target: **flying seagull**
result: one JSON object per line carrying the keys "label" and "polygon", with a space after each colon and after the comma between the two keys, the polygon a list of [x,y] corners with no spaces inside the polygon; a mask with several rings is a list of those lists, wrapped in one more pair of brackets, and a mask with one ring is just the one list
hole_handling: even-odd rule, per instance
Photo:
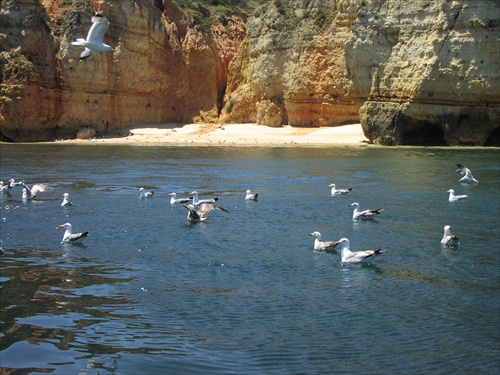
{"label": "flying seagull", "polygon": [[176,194],[177,193],[173,192],[169,194],[167,194],[171,196],[170,203],[172,205],[182,203],[188,203],[191,199],[190,197],[186,198],[176,198]]}
{"label": "flying seagull", "polygon": [[202,203],[197,212],[195,206],[190,204],[188,205],[182,204],[189,211],[188,213],[187,220],[193,223],[206,221],[208,213],[212,210],[215,209],[230,213],[229,211],[220,206],[213,203]]}
{"label": "flying seagull", "polygon": [[455,195],[454,189],[450,189],[446,192],[449,192],[449,202],[455,202],[460,200],[465,199],[469,197],[469,195]]}
{"label": "flying seagull", "polygon": [[143,199],[145,198],[152,197],[154,195],[154,191],[149,191],[145,192],[144,190],[145,189],[141,187],[139,190],[140,192],[139,199]]}
{"label": "flying seagull", "polygon": [[343,189],[336,189],[336,185],[333,183],[327,186],[331,188],[331,196],[341,195],[345,195],[349,193],[349,192],[353,190],[353,188]]}
{"label": "flying seagull", "polygon": [[352,218],[353,220],[357,220],[372,219],[383,211],[383,209],[369,210],[360,211],[359,208],[359,203],[354,202],[348,206],[354,207],[353,215]]}
{"label": "flying seagull", "polygon": [[43,184],[34,184],[31,188],[29,187],[22,180],[21,184],[23,187],[23,194],[22,196],[23,200],[31,199],[36,198],[37,194],[40,192],[49,192],[53,190],[50,186]]}
{"label": "flying seagull", "polygon": [[313,231],[315,232],[309,233],[309,236],[313,236],[315,237],[314,246],[314,250],[317,251],[325,251],[334,250],[335,248],[339,243],[339,241],[322,241],[321,238],[321,233],[317,231]]}
{"label": "flying seagull", "polygon": [[251,190],[246,190],[245,200],[250,200],[257,201],[258,199],[258,193],[252,193]]}
{"label": "flying seagull", "polygon": [[470,170],[465,166],[460,164],[456,164],[456,166],[459,168],[455,171],[457,172],[463,175],[465,175],[458,181],[461,182],[474,182],[479,183],[473,176]]}
{"label": "flying seagull", "polygon": [[69,195],[68,193],[64,193],[63,196],[63,200],[61,204],[61,206],[71,206],[73,205],[72,201],[69,200]]}
{"label": "flying seagull", "polygon": [[95,13],[91,20],[92,21],[92,25],[89,31],[86,39],[80,38],[76,39],[76,41],[71,43],[72,45],[85,47],[84,51],[80,54],[79,61],[85,59],[89,57],[97,52],[104,52],[113,51],[112,47],[103,43],[103,39],[104,35],[108,28],[109,28],[110,24],[106,17],[105,17],[99,13]]}
{"label": "flying seagull", "polygon": [[196,191],[194,191],[189,194],[192,195],[193,199],[193,205],[196,206],[200,205],[204,203],[214,203],[219,199],[218,197],[207,199],[201,199],[201,201],[198,197],[198,192]]}
{"label": "flying seagull", "polygon": [[347,238],[343,238],[338,241],[341,245],[341,259],[342,263],[357,263],[367,261],[384,251],[382,249],[374,250],[369,250],[352,252],[349,248],[350,246],[350,242]]}
{"label": "flying seagull", "polygon": [[456,246],[460,243],[458,242],[459,238],[454,235],[452,235],[451,230],[451,226],[447,224],[444,228],[444,234],[442,240],[441,238],[441,243],[442,245],[451,246]]}
{"label": "flying seagull", "polygon": [[72,226],[69,222],[64,224],[60,225],[56,228],[65,228],[65,232],[62,239],[61,243],[76,244],[82,243],[85,238],[89,235],[89,232],[78,233],[74,234],[72,232]]}

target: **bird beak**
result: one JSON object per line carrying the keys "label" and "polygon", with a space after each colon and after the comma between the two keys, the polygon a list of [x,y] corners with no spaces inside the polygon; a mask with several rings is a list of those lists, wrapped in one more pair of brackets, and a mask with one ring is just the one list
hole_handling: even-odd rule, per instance
{"label": "bird beak", "polygon": [[56,227],[56,229],[63,228],[64,228],[64,225],[60,225]]}

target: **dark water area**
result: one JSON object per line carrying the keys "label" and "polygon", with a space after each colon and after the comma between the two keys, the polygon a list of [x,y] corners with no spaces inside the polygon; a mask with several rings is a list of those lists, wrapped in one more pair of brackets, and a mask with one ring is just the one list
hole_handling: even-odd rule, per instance
{"label": "dark water area", "polygon": [[[193,148],[2,144],[0,178],[50,184],[54,192],[40,193],[37,200],[22,202],[20,186],[0,198],[0,244],[6,253],[0,259],[0,365],[6,373],[29,374],[376,374],[498,374],[500,370],[500,150],[494,149],[394,148]],[[328,254],[313,252],[313,238],[307,235],[317,229],[326,241],[348,237],[354,250],[382,248],[387,250],[370,264],[342,266],[339,253]],[[185,207],[169,205],[169,192],[184,196],[196,189],[202,198],[216,196],[230,214],[213,210],[205,223],[189,224]],[[66,222],[73,223],[74,232],[90,231],[82,246],[60,244],[64,230],[55,227]],[[361,209],[384,208],[384,212],[371,222],[352,222],[351,202],[360,202]],[[440,241],[445,224],[451,225],[461,244],[455,248],[442,247]],[[462,163],[470,167],[480,184],[460,183],[455,164]],[[328,185],[333,182],[340,188],[354,188],[349,196],[331,197]],[[448,203],[448,188],[471,197],[460,202]],[[258,202],[244,201],[245,189],[260,193]],[[155,191],[153,198],[138,200],[140,187]],[[68,192],[74,206],[60,207],[63,192]]]}

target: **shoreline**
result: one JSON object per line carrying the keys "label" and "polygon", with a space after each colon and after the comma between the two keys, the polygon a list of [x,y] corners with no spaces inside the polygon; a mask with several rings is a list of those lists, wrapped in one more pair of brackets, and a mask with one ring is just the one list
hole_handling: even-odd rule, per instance
{"label": "shoreline", "polygon": [[119,131],[126,135],[122,136],[85,139],[58,140],[50,142],[37,142],[37,144],[113,145],[132,146],[182,146],[186,147],[229,146],[275,147],[292,146],[307,146],[316,147],[339,146],[366,147],[369,143],[362,130],[361,124],[353,124],[330,127],[310,128],[286,126],[278,127],[272,127],[250,123],[246,124],[169,124],[134,126]]}

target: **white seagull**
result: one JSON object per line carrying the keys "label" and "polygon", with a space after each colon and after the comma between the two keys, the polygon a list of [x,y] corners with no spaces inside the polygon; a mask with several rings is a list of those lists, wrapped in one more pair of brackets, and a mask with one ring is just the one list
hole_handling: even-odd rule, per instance
{"label": "white seagull", "polygon": [[34,184],[31,188],[29,187],[22,180],[21,184],[23,187],[23,194],[22,196],[23,200],[31,199],[36,197],[38,193],[39,192],[49,192],[53,190],[54,189],[49,186],[44,184]]}
{"label": "white seagull", "polygon": [[192,195],[193,201],[193,205],[196,206],[200,205],[204,203],[214,203],[219,199],[218,197],[207,199],[201,199],[201,201],[198,197],[198,192],[196,191],[194,191],[189,194]]}
{"label": "white seagull", "polygon": [[341,242],[337,241],[322,241],[321,238],[321,233],[317,231],[313,231],[315,232],[309,233],[309,236],[313,236],[315,237],[314,246],[314,250],[317,251],[325,251],[332,250]]}
{"label": "white seagull", "polygon": [[63,200],[61,204],[61,206],[71,206],[73,205],[72,201],[69,200],[69,195],[68,193],[64,193],[63,196]]}
{"label": "white seagull", "polygon": [[72,226],[69,222],[64,224],[60,225],[56,228],[65,228],[65,232],[62,239],[61,243],[76,244],[83,242],[83,241],[89,234],[89,232],[78,233],[74,234],[72,232]]}
{"label": "white seagull", "polygon": [[444,228],[444,234],[442,240],[441,238],[441,243],[442,245],[451,246],[455,246],[459,245],[459,241],[458,243],[459,238],[454,235],[452,235],[451,230],[451,226],[447,224]]}
{"label": "white seagull", "polygon": [[149,191],[145,192],[144,190],[145,189],[141,187],[139,190],[140,192],[139,199],[143,199],[145,198],[152,197],[154,195],[154,191]]}
{"label": "white seagull", "polygon": [[171,196],[170,203],[172,205],[182,203],[187,203],[191,200],[190,196],[189,198],[176,198],[176,194],[177,193],[173,192],[169,194],[167,194]]}
{"label": "white seagull", "polygon": [[457,172],[463,175],[465,175],[458,181],[461,182],[474,182],[479,183],[473,176],[470,170],[465,166],[460,164],[456,164],[456,166],[459,168],[455,171]]}
{"label": "white seagull", "polygon": [[345,195],[349,193],[349,192],[353,190],[353,188],[343,189],[336,189],[336,185],[333,183],[327,186],[331,188],[331,196],[341,195]]}
{"label": "white seagull", "polygon": [[360,211],[359,208],[359,203],[354,202],[348,206],[355,207],[353,213],[352,220],[357,220],[372,219],[383,211],[383,209],[369,210]]}
{"label": "white seagull", "polygon": [[245,200],[250,200],[257,201],[258,199],[258,193],[252,193],[251,190],[246,190]]}
{"label": "white seagull", "polygon": [[346,238],[343,238],[338,241],[341,245],[341,263],[357,263],[367,261],[384,251],[382,249],[374,250],[369,250],[353,252],[349,249],[350,245],[350,241]]}
{"label": "white seagull", "polygon": [[212,210],[215,209],[230,213],[230,212],[222,207],[217,205],[213,203],[202,203],[197,212],[195,206],[190,204],[188,205],[182,204],[188,211],[187,220],[193,223],[206,221],[208,213]]}
{"label": "white seagull", "polygon": [[99,13],[95,13],[91,20],[92,21],[92,25],[87,35],[87,39],[79,38],[75,40],[77,41],[71,43],[72,45],[85,47],[84,51],[80,54],[79,61],[85,59],[89,57],[97,52],[104,52],[113,51],[112,47],[103,43],[103,39],[104,35],[108,28],[109,28],[110,24],[106,17],[103,16]]}
{"label": "white seagull", "polygon": [[465,199],[469,197],[469,195],[455,195],[454,189],[450,189],[446,192],[449,192],[449,202],[455,202],[460,200]]}
{"label": "white seagull", "polygon": [[23,182],[18,182],[16,183],[14,179],[9,179],[7,184],[3,184],[5,183],[2,181],[0,181],[0,192],[5,193],[3,192],[8,193],[10,189],[18,185],[21,185],[22,183]]}

